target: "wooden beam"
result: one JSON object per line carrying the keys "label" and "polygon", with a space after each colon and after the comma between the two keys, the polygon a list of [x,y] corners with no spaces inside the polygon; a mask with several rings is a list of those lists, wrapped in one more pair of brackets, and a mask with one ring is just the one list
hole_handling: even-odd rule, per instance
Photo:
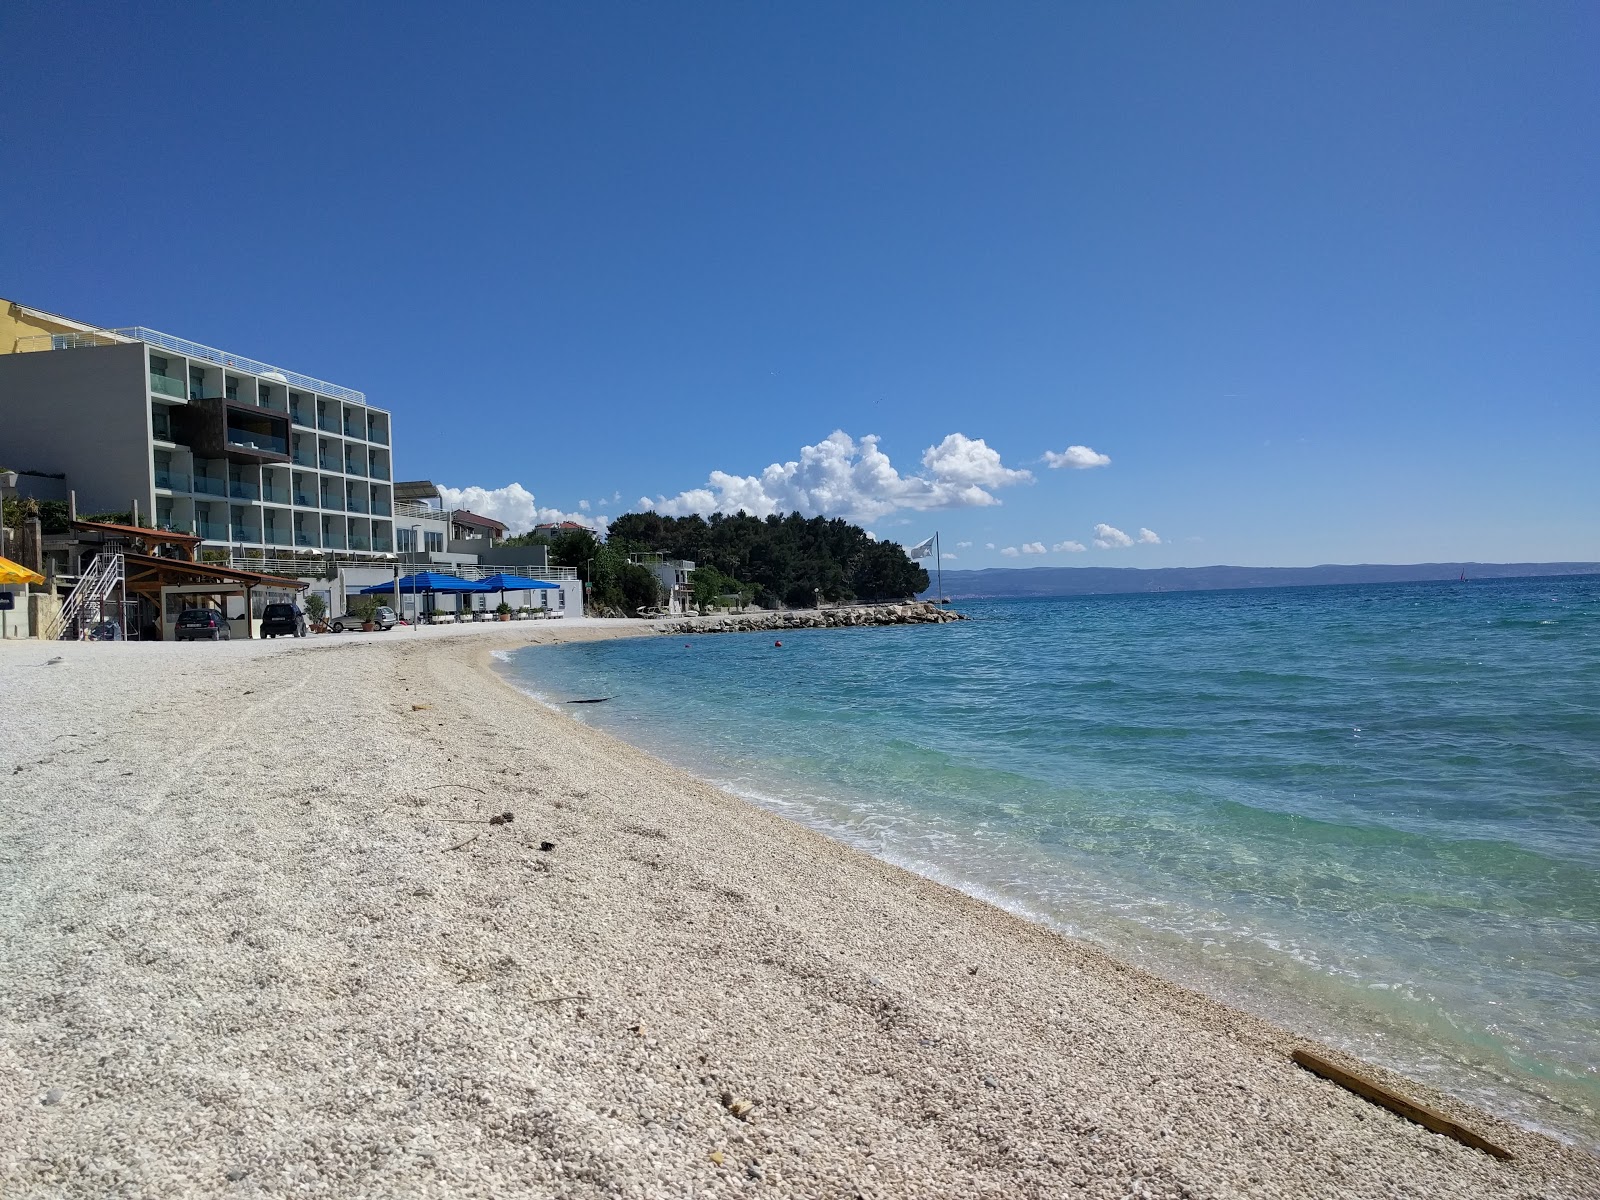
{"label": "wooden beam", "polygon": [[1297,1049],[1290,1055],[1296,1064],[1420,1125],[1502,1160],[1513,1158],[1511,1153],[1433,1109],[1395,1093],[1374,1080],[1341,1067],[1309,1051]]}

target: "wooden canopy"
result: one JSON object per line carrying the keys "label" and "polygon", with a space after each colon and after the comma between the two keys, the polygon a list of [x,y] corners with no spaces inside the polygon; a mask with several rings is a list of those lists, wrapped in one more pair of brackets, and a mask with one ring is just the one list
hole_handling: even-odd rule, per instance
{"label": "wooden canopy", "polygon": [[199,535],[128,525],[82,520],[75,520],[69,523],[72,529],[83,532],[97,534],[107,541],[122,541],[138,544],[148,548],[164,545],[169,545],[178,549],[185,559],[193,560],[197,547],[203,539]]}
{"label": "wooden canopy", "polygon": [[269,587],[288,590],[302,590],[310,586],[301,580],[209,564],[127,553],[124,557],[126,586],[129,590],[158,602],[162,587],[187,586],[216,583],[224,590],[252,590],[258,587]]}

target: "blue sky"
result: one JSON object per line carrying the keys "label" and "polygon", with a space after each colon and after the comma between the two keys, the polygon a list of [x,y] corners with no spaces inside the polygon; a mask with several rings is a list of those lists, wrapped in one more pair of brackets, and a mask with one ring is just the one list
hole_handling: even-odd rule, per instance
{"label": "blue sky", "polygon": [[[957,566],[1600,559],[1600,92],[1593,80],[1600,12],[1593,4],[735,4],[438,6],[56,6],[15,0],[0,9],[1,295],[99,324],[145,324],[356,387],[394,412],[399,473],[493,491],[484,508],[618,514],[646,497],[670,512],[735,499],[857,516],[880,535],[908,542],[938,529]],[[1077,445],[1110,464],[1053,468],[1044,457]]]}

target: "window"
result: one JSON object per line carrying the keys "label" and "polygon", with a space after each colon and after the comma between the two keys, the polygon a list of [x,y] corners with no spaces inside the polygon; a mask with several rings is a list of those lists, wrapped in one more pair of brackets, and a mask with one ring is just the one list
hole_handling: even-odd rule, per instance
{"label": "window", "polygon": [[444,535],[440,532],[424,531],[424,542],[426,553],[442,553],[444,549]]}
{"label": "window", "polygon": [[398,553],[413,553],[415,549],[414,535],[409,528],[401,528],[396,531],[396,545]]}
{"label": "window", "polygon": [[150,355],[150,369],[153,374],[163,377],[167,376],[169,366],[169,362],[167,358],[155,355]]}

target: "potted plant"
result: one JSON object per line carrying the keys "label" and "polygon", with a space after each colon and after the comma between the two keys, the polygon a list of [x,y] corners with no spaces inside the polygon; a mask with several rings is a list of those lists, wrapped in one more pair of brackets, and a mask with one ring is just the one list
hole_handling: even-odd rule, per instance
{"label": "potted plant", "polygon": [[509,621],[511,615],[512,609],[508,602],[502,600],[497,607],[495,611],[500,621]]}
{"label": "potted plant", "polygon": [[360,619],[363,631],[368,632],[372,631],[376,628],[374,619],[379,602],[374,597],[361,597],[351,601],[349,607],[351,615]]}

